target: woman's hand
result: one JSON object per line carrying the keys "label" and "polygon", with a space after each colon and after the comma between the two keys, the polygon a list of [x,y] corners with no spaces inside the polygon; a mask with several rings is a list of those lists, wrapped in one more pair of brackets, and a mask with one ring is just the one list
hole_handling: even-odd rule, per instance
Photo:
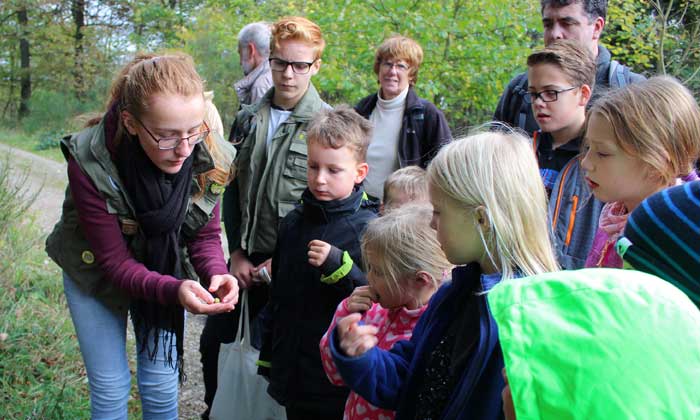
{"label": "woman's hand", "polygon": [[[232,311],[238,299],[238,289],[237,280],[229,274],[211,276],[209,291],[205,290],[198,282],[191,280],[186,280],[182,282],[178,290],[178,299],[181,305],[188,311],[195,314],[213,314]],[[216,302],[211,293],[215,293],[220,302]]]}
{"label": "woman's hand", "polygon": [[354,289],[352,293],[349,297],[347,303],[347,308],[349,312],[365,312],[369,310],[372,306],[374,299],[374,295],[371,291],[370,286],[359,286]]}
{"label": "woman's hand", "polygon": [[308,263],[315,267],[320,267],[326,260],[329,254],[332,245],[320,240],[312,240],[308,245],[309,250],[308,253]]}
{"label": "woman's hand", "polygon": [[377,345],[378,341],[376,335],[378,331],[377,327],[373,325],[359,325],[358,323],[361,319],[361,314],[355,313],[339,320],[336,328],[339,335],[339,343],[341,348],[346,355],[352,357],[358,357]]}

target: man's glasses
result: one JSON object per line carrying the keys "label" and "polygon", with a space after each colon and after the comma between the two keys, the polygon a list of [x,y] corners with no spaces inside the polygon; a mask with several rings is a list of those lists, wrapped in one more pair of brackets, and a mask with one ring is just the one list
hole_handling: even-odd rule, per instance
{"label": "man's glasses", "polygon": [[392,68],[396,68],[397,71],[403,73],[407,72],[409,70],[409,66],[405,64],[401,63],[393,63],[389,61],[383,61],[381,64],[382,68],[386,71],[390,71]]}
{"label": "man's glasses", "polygon": [[186,137],[181,137],[173,136],[158,138],[138,119],[134,117],[152,138],[157,143],[159,150],[169,150],[177,148],[181,143],[181,142],[186,140],[190,146],[194,146],[199,143],[200,143],[207,137],[210,132],[208,125],[204,121],[203,123],[205,130]]}
{"label": "man's glasses", "polygon": [[556,90],[545,90],[538,92],[528,92],[524,95],[524,99],[526,103],[534,103],[538,97],[540,99],[544,102],[553,102],[558,100],[558,94],[576,89],[578,87],[571,87],[566,89]]}
{"label": "man's glasses", "polygon": [[310,70],[311,66],[317,61],[317,59],[311,62],[295,61],[288,61],[277,58],[270,58],[269,61],[271,70],[277,72],[282,72],[286,71],[287,67],[291,66],[294,73],[297,74],[307,74]]}

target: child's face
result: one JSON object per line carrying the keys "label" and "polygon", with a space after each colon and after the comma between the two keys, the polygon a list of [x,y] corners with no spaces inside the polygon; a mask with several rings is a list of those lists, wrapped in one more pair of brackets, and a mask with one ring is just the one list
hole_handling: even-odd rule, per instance
{"label": "child's face", "polygon": [[415,280],[415,278],[403,278],[399,280],[401,284],[398,289],[389,285],[389,279],[386,274],[382,269],[382,265],[381,254],[371,253],[366,256],[368,267],[367,278],[371,291],[374,295],[373,300],[386,309],[393,309],[403,307],[411,309],[417,308],[423,303],[420,295],[423,290],[423,284]]}
{"label": "child's face", "polygon": [[[583,127],[585,120],[585,107],[589,98],[588,94],[590,90],[586,84],[585,88],[577,86],[570,82],[560,68],[554,64],[542,63],[529,67],[528,72],[528,92],[558,91],[556,101],[545,102],[540,98],[533,100],[531,104],[534,116],[543,132],[552,133],[555,137],[561,132],[579,132]],[[574,87],[574,89],[566,90]]]}
{"label": "child's face", "polygon": [[476,220],[477,216],[476,209],[462,206],[455,200],[448,196],[438,187],[430,183],[429,188],[430,200],[433,207],[433,216],[431,222],[431,227],[436,230],[438,240],[449,262],[456,265],[467,264],[473,262],[482,262],[486,254],[484,246],[478,231]]}
{"label": "child's face", "polygon": [[617,145],[612,126],[608,120],[598,114],[592,114],[589,118],[585,140],[587,150],[581,165],[586,174],[586,180],[596,198],[604,202],[622,201],[629,212],[631,211],[644,199],[663,187],[649,178],[647,166],[640,159],[628,154]]}
{"label": "child's face", "polygon": [[363,181],[367,174],[368,168],[367,163],[357,161],[353,149],[347,146],[336,149],[323,146],[319,142],[310,140],[308,144],[308,157],[307,168],[308,186],[315,198],[320,201],[329,201],[347,198],[352,192],[355,185]]}
{"label": "child's face", "polygon": [[397,308],[405,305],[407,298],[402,290],[389,287],[388,280],[382,269],[381,260],[374,254],[367,256],[368,269],[367,278],[370,288],[374,296],[373,298],[375,302],[380,304],[383,308],[390,309]]}

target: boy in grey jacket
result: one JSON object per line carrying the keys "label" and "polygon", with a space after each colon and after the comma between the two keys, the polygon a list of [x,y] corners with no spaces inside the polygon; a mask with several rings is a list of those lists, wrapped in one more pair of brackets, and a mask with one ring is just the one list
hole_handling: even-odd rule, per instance
{"label": "boy in grey jacket", "polygon": [[595,234],[602,204],[593,197],[586,184],[580,164],[580,155],[586,118],[586,106],[591,96],[595,79],[596,66],[591,53],[575,40],[560,40],[552,43],[547,47],[528,56],[528,92],[524,99],[531,103],[532,111],[541,129],[533,132],[533,148],[537,156],[543,181],[549,196],[549,218],[552,226],[553,240],[559,262],[563,269],[577,269],[583,267]]}

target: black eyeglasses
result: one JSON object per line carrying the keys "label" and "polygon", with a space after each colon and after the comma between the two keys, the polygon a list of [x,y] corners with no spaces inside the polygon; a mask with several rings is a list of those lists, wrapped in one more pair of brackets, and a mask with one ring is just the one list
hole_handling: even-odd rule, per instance
{"label": "black eyeglasses", "polygon": [[277,58],[270,58],[269,61],[271,70],[277,72],[282,72],[286,71],[287,67],[291,65],[292,69],[295,74],[307,74],[310,70],[311,67],[318,59],[313,60],[312,62],[294,61],[288,61]]}
{"label": "black eyeglasses", "polygon": [[206,130],[186,137],[169,136],[167,137],[157,138],[138,118],[134,117],[152,138],[157,143],[159,150],[169,150],[177,148],[181,143],[181,142],[186,140],[190,146],[194,146],[199,143],[200,143],[207,137],[210,132],[208,125],[204,121],[203,124]]}
{"label": "black eyeglasses", "polygon": [[525,103],[534,103],[537,98],[541,99],[544,102],[553,102],[558,100],[558,94],[576,89],[578,87],[571,87],[566,89],[556,90],[545,90],[538,92],[526,92],[524,96]]}

